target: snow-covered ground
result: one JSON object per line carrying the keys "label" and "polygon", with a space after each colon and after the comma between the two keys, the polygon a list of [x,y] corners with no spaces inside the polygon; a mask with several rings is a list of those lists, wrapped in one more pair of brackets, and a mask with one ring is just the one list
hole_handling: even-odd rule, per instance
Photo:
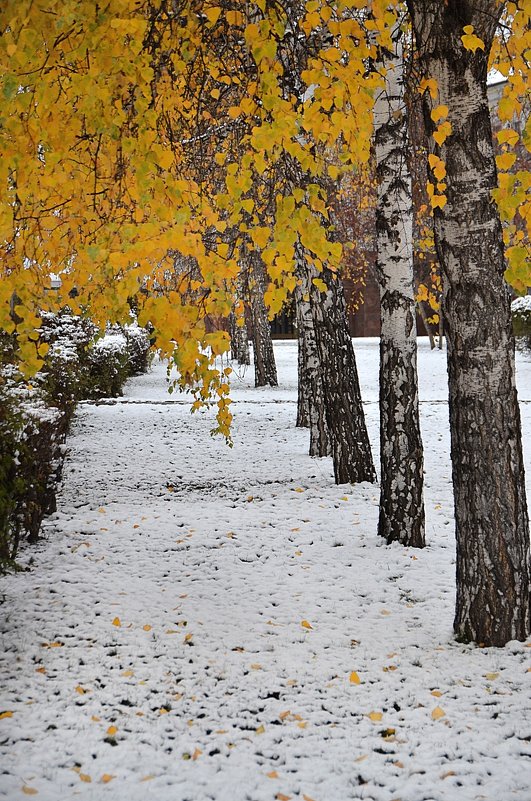
{"label": "snow-covered ground", "polygon": [[[16,801],[33,794],[45,801],[93,800],[136,801],[349,801],[360,798],[375,801],[528,801],[531,797],[530,642],[490,650],[456,644],[452,637],[454,593],[454,552],[444,354],[421,343],[419,360],[426,469],[427,548],[422,551],[386,545],[376,537],[378,489],[370,484],[334,486],[331,461],[307,457],[307,431],[294,429],[296,405],[296,346],[292,343],[276,343],[281,388],[253,389],[251,369],[234,381],[234,448],[210,437],[212,413],[191,415],[183,396],[167,396],[163,364],[129,384],[125,398],[111,405],[83,405],[73,425],[58,512],[45,525],[45,541],[20,555],[32,570],[4,578],[0,584],[0,798]],[[377,457],[377,341],[359,340],[356,349],[368,424]],[[531,432],[531,359],[518,354],[518,380],[529,461]]]}

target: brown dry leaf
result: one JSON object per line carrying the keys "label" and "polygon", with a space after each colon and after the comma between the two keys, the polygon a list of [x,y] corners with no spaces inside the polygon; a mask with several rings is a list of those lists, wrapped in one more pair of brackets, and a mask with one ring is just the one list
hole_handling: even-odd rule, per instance
{"label": "brown dry leaf", "polygon": [[145,776],[139,781],[144,782],[146,782],[151,780],[155,778],[155,776],[154,774],[150,774]]}
{"label": "brown dry leaf", "polygon": [[112,625],[119,627],[121,626],[121,622],[119,617],[115,617],[112,622]]}
{"label": "brown dry leaf", "polygon": [[103,774],[100,780],[101,782],[106,784],[113,780],[115,777],[115,775],[107,774]]}
{"label": "brown dry leaf", "polygon": [[432,720],[436,720],[440,719],[445,716],[446,713],[444,711],[441,707],[437,706],[438,707],[435,707],[431,714]]}
{"label": "brown dry leaf", "polygon": [[56,648],[63,647],[64,644],[60,642],[56,641],[55,642],[49,643],[42,643],[41,646],[47,648]]}
{"label": "brown dry leaf", "polygon": [[44,667],[40,667],[36,669],[36,672],[43,674],[46,674],[46,669]]}
{"label": "brown dry leaf", "polygon": [[368,754],[364,754],[354,760],[354,762],[359,763],[364,761],[368,758]]}
{"label": "brown dry leaf", "polygon": [[152,626],[148,624],[146,624],[143,626],[143,630],[147,632],[149,632],[152,628]]}
{"label": "brown dry leaf", "polygon": [[256,670],[260,670],[262,669],[262,665],[258,663],[254,663],[250,665],[251,669]]}
{"label": "brown dry leaf", "polygon": [[455,772],[450,770],[442,774],[441,774],[440,778],[444,780],[445,779],[451,776],[455,776],[456,774]]}
{"label": "brown dry leaf", "polygon": [[383,672],[392,672],[396,670],[397,670],[397,666],[393,665],[391,665],[383,667]]}
{"label": "brown dry leaf", "polygon": [[381,609],[380,612],[380,614],[386,616],[391,615],[391,613],[389,610],[385,609]]}
{"label": "brown dry leaf", "polygon": [[301,622],[301,626],[307,629],[311,629],[313,628],[311,624],[306,620],[302,620]]}
{"label": "brown dry leaf", "polygon": [[29,795],[34,795],[38,794],[38,790],[34,788],[27,785],[23,785],[21,789],[24,794]]}
{"label": "brown dry leaf", "polygon": [[361,684],[361,680],[357,672],[355,671],[351,671],[349,679],[350,683],[358,685]]}
{"label": "brown dry leaf", "polygon": [[369,719],[374,722],[378,722],[382,720],[383,716],[383,712],[371,711],[368,715]]}
{"label": "brown dry leaf", "polygon": [[192,760],[195,761],[197,760],[199,756],[203,753],[201,749],[197,748],[196,748],[193,753],[192,756]]}
{"label": "brown dry leaf", "polygon": [[402,769],[404,768],[404,764],[400,761],[396,761],[392,763],[395,765],[393,766],[395,766]]}
{"label": "brown dry leaf", "polygon": [[276,770],[272,770],[274,771],[269,772],[266,774],[269,778],[274,779],[280,778]]}
{"label": "brown dry leaf", "polygon": [[112,725],[108,727],[107,732],[106,732],[108,736],[112,737],[117,733],[118,729],[113,725]]}
{"label": "brown dry leaf", "polygon": [[281,712],[278,717],[280,718],[279,719],[283,721],[284,720],[291,714],[290,710],[288,710]]}
{"label": "brown dry leaf", "polygon": [[303,794],[302,799],[303,797],[304,801],[313,801],[315,800],[305,794]]}
{"label": "brown dry leaf", "polygon": [[274,797],[278,800],[276,801],[290,801],[291,797],[292,796],[287,796],[281,793],[279,793]]}
{"label": "brown dry leaf", "polygon": [[80,771],[79,776],[80,780],[86,783],[91,783],[92,781],[91,777],[87,774],[81,773]]}

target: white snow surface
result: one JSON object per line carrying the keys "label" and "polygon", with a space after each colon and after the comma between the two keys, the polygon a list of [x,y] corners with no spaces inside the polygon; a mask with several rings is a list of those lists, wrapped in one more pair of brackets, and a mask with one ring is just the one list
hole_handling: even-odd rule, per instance
{"label": "white snow surface", "polygon": [[[530,643],[514,642],[499,650],[455,643],[452,633],[455,565],[445,355],[419,342],[420,396],[426,467],[427,549],[419,550],[386,544],[377,537],[378,486],[334,486],[331,460],[307,457],[308,431],[296,429],[296,343],[275,343],[280,388],[254,389],[251,369],[234,381],[234,448],[212,438],[213,412],[191,415],[187,398],[167,394],[163,363],[128,384],[124,398],[110,404],[84,404],[73,423],[58,510],[45,524],[44,541],[20,555],[30,569],[1,580],[0,729],[0,798],[16,801],[32,794],[44,801],[146,801],[310,801],[528,801],[531,797]],[[377,459],[378,419],[378,340],[357,340],[355,345],[368,425]],[[518,382],[528,457],[531,432],[531,357],[517,353]]]}

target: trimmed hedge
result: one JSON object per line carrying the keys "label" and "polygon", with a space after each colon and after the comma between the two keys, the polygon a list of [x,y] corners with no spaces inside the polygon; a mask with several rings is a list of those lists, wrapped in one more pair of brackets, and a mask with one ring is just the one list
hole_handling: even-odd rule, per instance
{"label": "trimmed hedge", "polygon": [[2,342],[3,363],[0,367],[0,572],[16,568],[15,558],[22,537],[32,542],[38,539],[43,518],[56,510],[56,489],[60,476],[65,450],[65,441],[71,419],[79,400],[121,396],[126,378],[147,371],[149,364],[149,334],[135,324],[110,330],[103,337],[97,338],[97,329],[90,321],[64,312],[56,315],[45,313],[42,321],[41,340],[50,346],[44,366],[31,385],[27,383],[10,362],[12,343]]}

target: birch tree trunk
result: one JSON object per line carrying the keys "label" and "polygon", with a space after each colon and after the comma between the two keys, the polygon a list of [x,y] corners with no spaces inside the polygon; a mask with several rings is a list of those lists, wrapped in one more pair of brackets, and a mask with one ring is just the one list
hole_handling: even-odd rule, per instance
{"label": "birch tree trunk", "polygon": [[326,412],[326,401],[321,371],[321,362],[318,349],[310,298],[312,270],[299,258],[298,272],[300,283],[296,289],[295,296],[299,343],[299,388],[297,426],[304,425],[310,429],[310,442],[309,455],[322,457],[332,455]]}
{"label": "birch tree trunk", "polygon": [[267,309],[264,301],[265,281],[265,269],[259,254],[253,251],[249,253],[249,268],[250,272],[249,283],[250,300],[253,328],[253,354],[255,373],[255,386],[258,387],[267,385],[278,386],[277,373]]}
{"label": "birch tree trunk", "polygon": [[[446,162],[446,206],[435,211],[435,241],[443,276],[443,308],[448,352],[450,421],[457,546],[457,600],[454,628],[458,638],[500,647],[512,639],[524,640],[531,631],[529,529],[525,491],[520,419],[515,383],[514,342],[511,328],[509,294],[503,278],[505,266],[500,216],[490,194],[497,181],[486,87],[488,55],[503,3],[492,0],[456,1],[408,0],[424,75],[437,79],[439,95],[435,104],[446,104],[452,132],[435,153]],[[472,52],[465,49],[461,37],[465,25],[471,25],[486,47]],[[429,99],[426,118],[429,124]]]}
{"label": "birch tree trunk", "polygon": [[234,312],[231,312],[229,319],[229,324],[231,344],[231,358],[237,361],[241,365],[250,365],[250,352],[247,327],[244,319],[239,322],[243,324],[238,325],[238,321]]}
{"label": "birch tree trunk", "polygon": [[420,429],[418,397],[416,323],[413,272],[413,209],[410,177],[407,158],[408,134],[407,112],[404,100],[404,68],[400,28],[397,24],[392,36],[396,50],[379,65],[385,69],[385,86],[376,94],[374,110],[376,165],[378,184],[378,195],[376,215],[377,241],[377,276],[380,294],[380,447],[381,485],[378,533],[389,542],[397,541],[407,546],[424,547],[423,452]]}
{"label": "birch tree trunk", "polygon": [[325,267],[318,277],[328,286],[325,294],[313,284],[311,272],[305,283],[308,288],[317,347],[321,368],[321,377],[326,410],[326,418],[334,466],[336,484],[344,483],[375,482],[376,476],[364,415],[354,352],[347,322],[345,302],[342,284],[339,276]]}

